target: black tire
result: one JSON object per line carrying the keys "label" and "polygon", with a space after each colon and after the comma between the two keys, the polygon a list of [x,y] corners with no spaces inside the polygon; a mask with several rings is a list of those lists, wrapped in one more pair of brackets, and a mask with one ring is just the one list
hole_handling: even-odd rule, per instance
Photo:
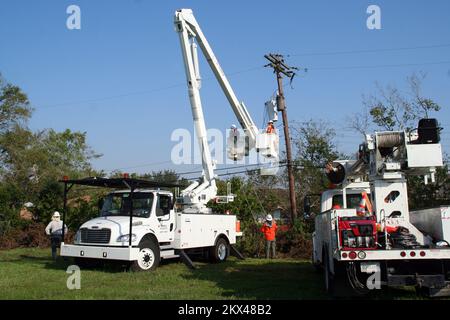
{"label": "black tire", "polygon": [[140,251],[138,256],[138,260],[132,262],[130,266],[130,271],[153,271],[159,266],[160,260],[160,249],[158,244],[154,240],[146,239],[142,239],[139,245]]}
{"label": "black tire", "polygon": [[224,238],[220,237],[216,242],[215,246],[211,247],[210,250],[210,258],[211,262],[216,263],[218,263],[226,261],[229,255],[230,250],[228,242]]}
{"label": "black tire", "polygon": [[336,298],[344,298],[357,297],[361,294],[357,294],[351,286],[348,277],[345,263],[335,260],[334,261],[334,266],[333,287],[333,291],[330,293]]}

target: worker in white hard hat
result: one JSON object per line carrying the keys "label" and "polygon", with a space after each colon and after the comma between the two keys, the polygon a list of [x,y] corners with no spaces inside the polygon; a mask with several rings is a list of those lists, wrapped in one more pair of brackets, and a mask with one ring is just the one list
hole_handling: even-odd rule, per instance
{"label": "worker in white hard hat", "polygon": [[[265,219],[265,223],[263,225],[261,229],[265,237],[266,244],[265,251],[266,255],[266,259],[273,258],[275,258],[276,254],[276,237],[277,225],[275,221],[272,216],[273,215],[268,214]],[[272,255],[269,254],[272,253]]]}
{"label": "worker in white hard hat", "polygon": [[231,125],[230,130],[230,136],[234,137],[236,140],[239,136],[239,132],[236,125],[232,124],[234,125]]}
{"label": "worker in white hard hat", "polygon": [[266,133],[271,134],[275,133],[275,129],[274,124],[272,120],[271,119],[268,123],[266,131]]}
{"label": "worker in white hard hat", "polygon": [[[59,247],[62,240],[62,233],[63,223],[60,218],[60,213],[56,210],[52,216],[52,220],[47,226],[45,230],[46,234],[50,236],[51,243],[52,257],[55,261],[56,260],[57,254],[57,248]],[[64,225],[65,231],[66,234],[68,230],[68,229],[66,225]]]}
{"label": "worker in white hard hat", "polygon": [[237,161],[238,157],[238,142],[240,135],[239,130],[238,130],[236,125],[234,123],[230,128],[230,133],[228,142],[230,146],[231,154],[234,161]]}

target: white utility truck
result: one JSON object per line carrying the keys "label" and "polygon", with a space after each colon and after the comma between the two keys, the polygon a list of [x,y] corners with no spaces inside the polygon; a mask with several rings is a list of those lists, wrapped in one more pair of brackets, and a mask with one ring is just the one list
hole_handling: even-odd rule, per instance
{"label": "white utility truck", "polygon": [[68,191],[75,185],[106,188],[117,190],[108,194],[101,202],[99,207],[100,211],[99,217],[88,221],[81,226],[75,236],[74,244],[61,244],[61,256],[77,258],[77,262],[82,266],[98,260],[113,260],[130,261],[132,270],[153,270],[158,266],[161,259],[177,258],[181,257],[189,266],[194,267],[187,254],[195,249],[199,252],[206,254],[214,261],[218,262],[225,261],[231,251],[239,256],[232,246],[236,241],[236,237],[240,235],[235,215],[216,214],[200,212],[196,213],[188,213],[176,209],[176,200],[172,192],[160,189],[164,188],[177,187],[175,185],[125,177],[121,178],[102,178],[95,177],[76,180],[63,179],[65,193],[64,202],[66,207]]}
{"label": "white utility truck", "polygon": [[[436,168],[444,166],[440,140],[440,129],[435,119],[421,119],[417,129],[410,132],[378,132],[373,135],[367,135],[364,143],[360,145],[357,161],[335,161],[327,171],[329,181],[339,187],[323,192],[321,196],[321,212],[315,216],[315,230],[313,234],[313,251],[312,262],[317,269],[323,269],[326,288],[330,293],[340,291],[343,285],[349,287],[358,293],[365,294],[371,289],[380,289],[384,286],[415,286],[419,291],[431,296],[441,296],[450,294],[450,207],[446,206],[424,210],[410,211],[408,204],[407,178],[415,175],[424,176],[425,183],[434,182]],[[309,199],[305,199],[305,213],[310,211]]]}
{"label": "white utility truck", "polygon": [[234,200],[234,195],[230,192],[225,196],[218,196],[214,171],[215,165],[210,152],[200,96],[201,81],[197,53],[197,41],[243,129],[247,138],[246,151],[240,152],[231,147],[228,153],[229,157],[235,160],[246,154],[253,147],[265,157],[273,159],[278,159],[276,146],[278,135],[262,133],[257,129],[244,104],[239,102],[190,9],[182,9],[175,12],[175,30],[179,34],[185,67],[189,96],[195,129],[201,151],[203,171],[201,182],[194,181],[176,197],[169,191],[162,191],[161,188],[174,186],[138,179],[132,179],[128,177],[114,179],[98,178],[89,178],[78,180],[62,179],[65,187],[63,218],[65,221],[67,194],[73,185],[82,185],[117,189],[105,198],[100,210],[100,216],[83,224],[78,231],[73,244],[61,243],[61,256],[78,258],[81,262],[91,259],[129,261],[136,270],[154,270],[162,259],[181,257],[188,265],[193,266],[187,254],[193,251],[207,252],[214,261],[224,261],[231,252],[242,258],[233,246],[236,242],[236,237],[241,235],[235,215],[217,214],[207,207],[208,201],[229,202]]}

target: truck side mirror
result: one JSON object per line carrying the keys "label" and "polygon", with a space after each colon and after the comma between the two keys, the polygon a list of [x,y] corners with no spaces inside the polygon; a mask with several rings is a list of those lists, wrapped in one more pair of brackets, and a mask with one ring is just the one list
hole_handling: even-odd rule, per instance
{"label": "truck side mirror", "polygon": [[304,199],[304,214],[305,218],[309,218],[309,217],[311,213],[311,207],[310,200],[310,196],[305,196]]}

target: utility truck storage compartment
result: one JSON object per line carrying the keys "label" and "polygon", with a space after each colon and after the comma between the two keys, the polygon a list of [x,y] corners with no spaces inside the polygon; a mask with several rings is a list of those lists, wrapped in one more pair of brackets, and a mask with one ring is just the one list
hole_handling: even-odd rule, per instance
{"label": "utility truck storage compartment", "polygon": [[442,155],[442,148],[440,144],[407,144],[406,148],[408,159],[408,168],[420,168],[435,167],[439,167],[443,166]]}
{"label": "utility truck storage compartment", "polygon": [[232,215],[218,214],[189,214],[177,213],[174,246],[175,249],[181,249],[213,246],[217,237],[221,234],[225,235],[233,245],[236,241],[236,216]]}
{"label": "utility truck storage compartment", "polygon": [[410,212],[410,222],[419,229],[419,230],[428,234],[438,241],[439,240],[444,240],[450,242],[450,206],[441,206],[443,207],[413,211]]}

